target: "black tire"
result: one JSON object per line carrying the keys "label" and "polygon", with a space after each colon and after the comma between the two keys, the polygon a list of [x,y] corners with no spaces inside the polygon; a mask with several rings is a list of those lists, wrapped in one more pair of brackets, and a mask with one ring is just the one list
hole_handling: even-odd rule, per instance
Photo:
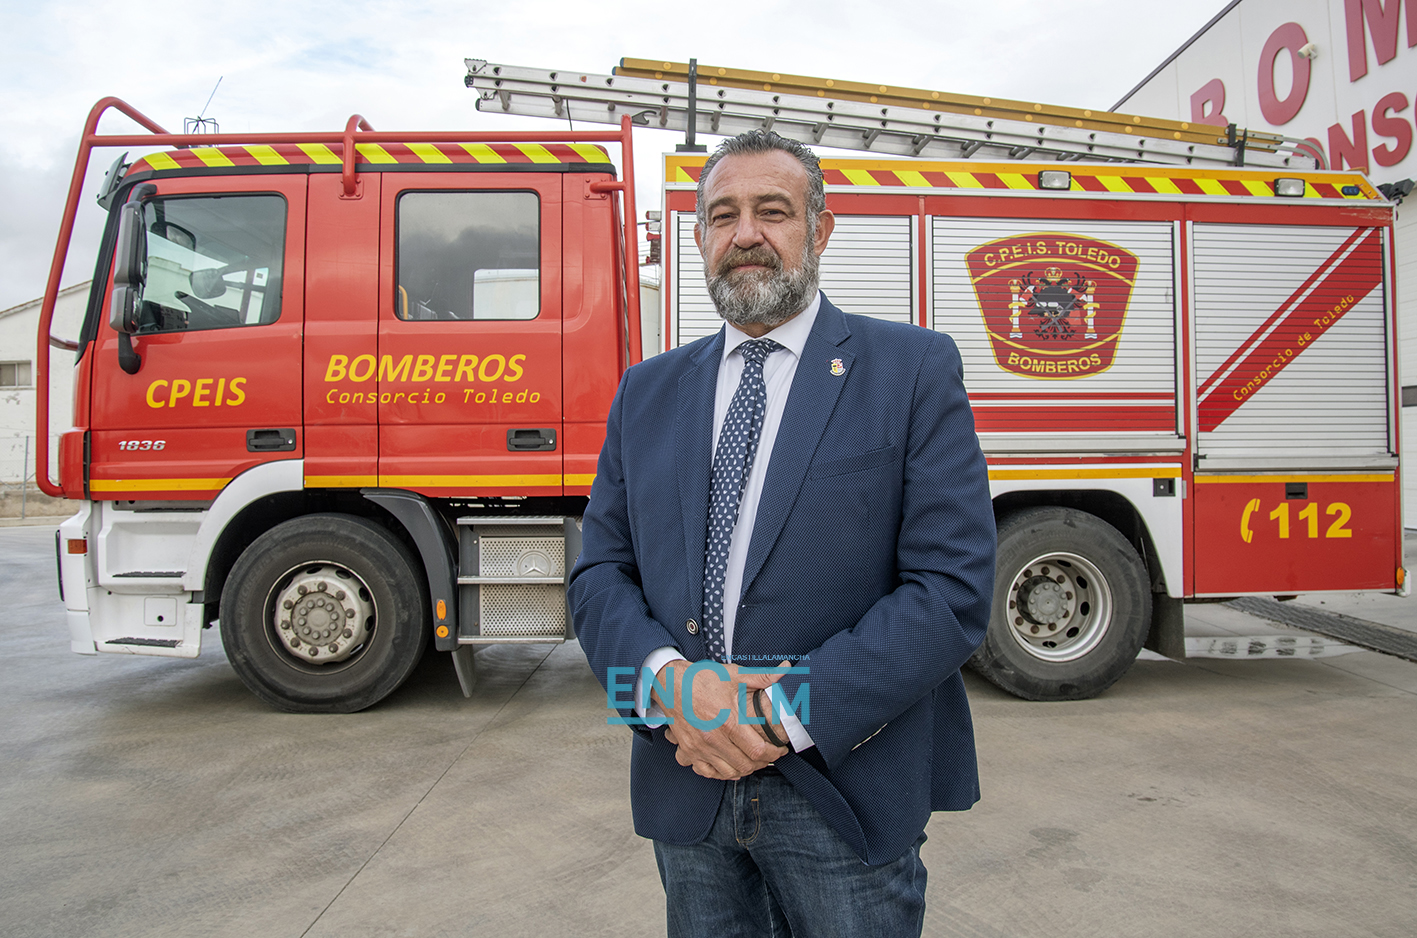
{"label": "black tire", "polygon": [[235,562],[221,594],[220,629],[228,659],[245,685],[266,703],[284,711],[305,713],[356,712],[378,703],[401,685],[419,662],[427,637],[429,600],[423,569],[408,548],[384,528],[354,515],[314,514],[284,522],[254,540]]}
{"label": "black tire", "polygon": [[997,686],[1023,699],[1045,701],[1086,699],[1103,692],[1127,672],[1145,642],[1151,619],[1150,581],[1144,564],[1130,542],[1115,528],[1091,514],[1063,507],[1025,509],[1002,519],[998,527],[998,547],[992,616],[984,642],[970,661],[975,670]]}

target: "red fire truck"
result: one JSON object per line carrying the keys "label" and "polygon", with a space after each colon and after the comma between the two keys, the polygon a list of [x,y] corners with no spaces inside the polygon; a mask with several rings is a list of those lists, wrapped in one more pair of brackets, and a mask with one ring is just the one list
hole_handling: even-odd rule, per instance
{"label": "red fire truck", "polygon": [[[39,476],[46,491],[79,503],[57,535],[61,581],[74,651],[195,657],[215,625],[232,665],[254,694],[287,711],[355,711],[381,700],[409,675],[430,637],[470,690],[476,645],[570,639],[564,596],[610,401],[623,370],[642,358],[631,127],[637,121],[726,132],[757,125],[835,145],[852,132],[870,147],[956,147],[994,160],[867,158],[825,160],[828,201],[838,227],[822,263],[823,288],[843,309],[949,332],[961,348],[1001,530],[994,618],[974,665],[993,682],[1030,700],[1087,697],[1113,684],[1144,645],[1182,657],[1182,602],[1219,596],[1402,588],[1390,204],[1358,174],[1319,171],[1278,138],[1194,140],[1135,118],[1146,140],[1036,106],[1045,129],[958,105],[933,133],[879,119],[876,99],[793,95],[709,85],[709,116],[661,77],[568,76],[469,62],[482,108],[619,122],[618,132],[377,133],[356,115],[342,133],[174,136],[115,98],[99,102],[87,122],[41,318]],[[704,157],[687,153],[665,159],[662,306],[651,353],[717,330],[692,242],[694,187]],[[99,147],[173,147],[114,165],[98,198],[109,210],[85,322],[76,344],[50,337],[49,323],[90,150]],[[57,481],[48,480],[46,370],[52,344],[76,351],[74,428],[60,438]],[[99,136],[97,120],[114,108],[149,133]],[[869,108],[866,132],[852,127],[852,109]]]}

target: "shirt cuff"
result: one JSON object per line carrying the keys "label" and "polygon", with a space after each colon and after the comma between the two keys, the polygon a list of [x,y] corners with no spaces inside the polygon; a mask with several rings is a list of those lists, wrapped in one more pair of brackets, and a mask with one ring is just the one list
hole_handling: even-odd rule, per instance
{"label": "shirt cuff", "polygon": [[[652,675],[657,675],[664,666],[672,661],[684,659],[682,652],[672,646],[662,646],[649,653],[643,663],[635,684],[634,692],[635,708],[637,715],[647,720],[645,725],[652,728],[665,725],[668,719],[666,714],[652,698],[645,694],[643,684],[645,669]],[[649,700],[649,707],[639,707],[640,700]]]}
{"label": "shirt cuff", "polygon": [[784,701],[776,704],[778,722],[786,732],[792,750],[799,753],[816,745],[805,727],[795,713],[789,708]]}

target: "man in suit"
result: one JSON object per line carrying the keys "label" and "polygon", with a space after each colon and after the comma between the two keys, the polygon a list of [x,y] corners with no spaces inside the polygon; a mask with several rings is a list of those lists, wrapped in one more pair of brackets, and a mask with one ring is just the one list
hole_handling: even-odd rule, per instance
{"label": "man in suit", "polygon": [[[808,148],[766,130],[727,140],[706,163],[699,182],[696,236],[710,293],[727,326],[715,335],[629,368],[614,399],[569,592],[575,623],[590,664],[632,729],[631,798],[636,831],[654,842],[672,936],[783,935],[919,935],[923,924],[925,872],[918,855],[931,810],[965,810],[979,798],[972,728],[959,669],[981,641],[990,615],[995,537],[986,471],[964,391],[960,355],[947,335],[842,313],[817,290],[818,259],[834,229],[817,160]],[[780,662],[793,668],[763,675],[744,668]]]}

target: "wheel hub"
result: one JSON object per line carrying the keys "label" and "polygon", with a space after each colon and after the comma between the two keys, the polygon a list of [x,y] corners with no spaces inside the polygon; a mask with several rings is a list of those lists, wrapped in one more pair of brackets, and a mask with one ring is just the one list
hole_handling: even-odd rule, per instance
{"label": "wheel hub", "polygon": [[1111,619],[1111,592],[1102,575],[1092,563],[1078,555],[1058,553],[1036,558],[1017,572],[1010,589],[1007,614],[1013,636],[1025,650],[1036,657],[1051,661],[1072,660],[1085,654],[1097,645],[1107,630]]}
{"label": "wheel hub", "polygon": [[375,620],[375,610],[370,592],[360,579],[348,569],[330,563],[318,563],[301,567],[289,574],[286,583],[277,593],[273,612],[275,632],[287,652],[307,663],[326,664],[344,661],[364,645],[372,632]]}

